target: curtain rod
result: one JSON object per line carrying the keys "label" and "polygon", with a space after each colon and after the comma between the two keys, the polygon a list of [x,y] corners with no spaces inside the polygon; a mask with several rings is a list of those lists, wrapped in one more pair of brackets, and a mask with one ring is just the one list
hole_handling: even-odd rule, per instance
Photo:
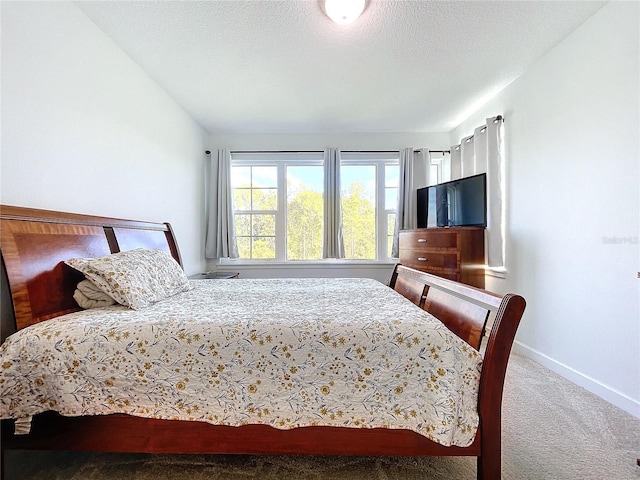
{"label": "curtain rod", "polygon": [[[316,150],[308,151],[266,151],[262,150],[252,151],[243,151],[239,150],[237,151],[233,151],[233,153],[323,153],[323,151]],[[384,151],[363,151],[345,150],[344,153],[394,153],[399,152],[398,150]],[[449,150],[429,150],[429,153],[443,153],[441,154],[449,153],[450,155],[451,151]],[[497,115],[494,122],[504,121],[504,117],[501,115]],[[212,152],[209,149],[204,152],[208,155]],[[474,136],[472,135],[464,138],[471,138]],[[420,150],[414,150],[414,153],[418,151]]]}
{"label": "curtain rod", "polygon": [[[494,120],[494,123],[496,123],[500,121],[504,121],[504,119],[502,115],[497,115]],[[462,138],[467,142],[470,141],[474,136],[475,135],[471,135]],[[459,150],[461,144],[457,144],[455,150]],[[486,126],[483,127],[482,130],[486,130]]]}
{"label": "curtain rod", "polygon": [[[232,153],[238,153],[242,154],[251,153],[323,153],[323,151],[316,150],[308,151],[302,151],[298,150],[286,151],[281,150],[277,151],[271,150],[266,151],[264,150],[255,150],[249,151],[237,150],[233,150]],[[371,151],[349,150],[345,150],[340,153],[399,153],[399,150],[375,150]],[[450,150],[427,150],[431,153],[450,153]],[[205,152],[207,155],[211,154],[211,150],[206,150]],[[421,150],[414,150],[415,153]]]}
{"label": "curtain rod", "polygon": [[[381,151],[363,151],[345,150],[344,153],[399,153],[399,150]],[[431,153],[450,153],[450,150],[429,150],[431,149],[427,150]],[[415,149],[413,153],[418,152],[422,149]]]}

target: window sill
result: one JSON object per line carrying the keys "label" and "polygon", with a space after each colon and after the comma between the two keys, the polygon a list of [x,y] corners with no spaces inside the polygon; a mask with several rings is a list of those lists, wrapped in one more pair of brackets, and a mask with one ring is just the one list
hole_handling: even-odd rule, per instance
{"label": "window sill", "polygon": [[503,267],[485,267],[485,275],[493,277],[502,279],[506,279],[507,275],[507,270]]}
{"label": "window sill", "polygon": [[337,268],[372,267],[387,268],[396,264],[398,261],[343,260],[329,259],[319,261],[279,262],[242,261],[232,260],[225,260],[216,262],[217,266],[221,267],[253,268],[260,269],[265,268],[296,269],[326,267]]}

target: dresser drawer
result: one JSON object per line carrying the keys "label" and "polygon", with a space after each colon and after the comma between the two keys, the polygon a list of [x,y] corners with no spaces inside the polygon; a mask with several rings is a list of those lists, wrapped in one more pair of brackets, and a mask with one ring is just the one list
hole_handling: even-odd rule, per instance
{"label": "dresser drawer", "polygon": [[445,229],[440,230],[420,231],[401,231],[400,235],[402,248],[419,248],[422,250],[425,248],[458,248],[458,234],[455,230],[451,231]]}
{"label": "dresser drawer", "polygon": [[455,269],[459,268],[459,255],[456,253],[436,253],[414,250],[416,249],[401,249],[399,253],[399,260],[401,264],[414,268],[420,269],[420,270],[431,267],[450,269]]}
{"label": "dresser drawer", "polygon": [[469,284],[484,289],[484,266],[485,262],[484,251],[484,229],[479,227],[451,227],[449,228],[425,228],[409,230],[403,230],[399,232],[399,262],[409,267],[449,279]]}

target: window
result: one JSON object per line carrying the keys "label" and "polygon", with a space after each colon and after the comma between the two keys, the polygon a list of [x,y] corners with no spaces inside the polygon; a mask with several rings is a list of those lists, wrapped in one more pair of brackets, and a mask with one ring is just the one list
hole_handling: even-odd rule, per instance
{"label": "window", "polygon": [[388,259],[390,256],[397,204],[398,180],[399,169],[398,162],[398,153],[343,153],[341,163],[341,194],[343,218],[343,233],[345,248],[345,258],[355,260],[365,260]]}
{"label": "window", "polygon": [[323,182],[324,174],[322,165],[285,165],[286,171],[286,260],[318,260],[322,258],[323,221]]}
{"label": "window", "polygon": [[240,259],[253,260],[298,261],[320,260],[322,256],[323,202],[323,154],[319,152],[314,154],[275,153],[232,153],[231,180],[233,195],[236,234]]}
{"label": "window", "polygon": [[429,166],[430,170],[429,173],[430,185],[434,185],[440,183],[444,181],[444,165],[449,163],[450,154],[448,152],[440,152],[442,153],[434,152],[431,153],[431,161]]}
{"label": "window", "polygon": [[[236,231],[240,260],[251,262],[275,261],[284,262],[322,261],[324,186],[323,153],[264,152],[260,153],[232,153],[231,171]],[[398,152],[385,153],[343,153],[341,163],[341,192],[345,254],[347,260],[386,260],[390,258],[398,189]]]}
{"label": "window", "polygon": [[257,259],[276,259],[276,219],[278,211],[278,197],[277,166],[267,165],[232,166],[232,182],[236,232],[240,258]]}
{"label": "window", "polygon": [[[237,241],[241,260],[291,262],[322,260],[323,219],[323,152],[302,153],[284,152],[243,153],[232,152],[232,182]],[[341,192],[345,254],[346,260],[390,260],[396,214],[399,176],[398,152],[343,152],[341,160]],[[443,159],[436,157],[431,159],[430,172],[431,183],[439,183],[443,174]]]}
{"label": "window", "polygon": [[398,197],[399,165],[385,164],[385,210],[387,234],[386,256],[390,258],[391,254],[396,216]]}

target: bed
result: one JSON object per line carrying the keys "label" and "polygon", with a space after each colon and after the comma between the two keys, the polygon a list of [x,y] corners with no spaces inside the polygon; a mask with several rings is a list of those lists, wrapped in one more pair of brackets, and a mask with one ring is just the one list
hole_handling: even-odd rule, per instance
{"label": "bed", "polygon": [[[193,280],[163,301],[129,308],[118,305],[82,310],[73,296],[85,276],[70,259],[95,259],[155,252],[181,266],[180,252],[170,225],[5,206],[1,207],[2,288],[3,391],[2,454],[9,449],[44,449],[160,453],[400,455],[433,455],[476,456],[478,478],[500,478],[502,389],[510,350],[526,303],[520,295],[498,295],[397,265],[387,285],[365,279]],[[15,370],[20,350],[37,351],[35,338],[53,337],[54,346],[44,347],[33,364],[44,364],[44,373],[29,368],[28,382]],[[48,377],[47,368],[57,372],[64,394],[49,394],[53,386],[45,385],[46,395],[34,393]],[[102,386],[115,383],[123,385],[124,393],[113,394]],[[82,369],[87,358],[98,368],[89,373]],[[79,357],[53,359],[67,349]],[[95,334],[91,340],[79,336],[78,330]],[[440,395],[436,401],[426,399],[433,391]],[[55,395],[72,399],[64,406]],[[70,370],[60,377],[61,365]]]}

